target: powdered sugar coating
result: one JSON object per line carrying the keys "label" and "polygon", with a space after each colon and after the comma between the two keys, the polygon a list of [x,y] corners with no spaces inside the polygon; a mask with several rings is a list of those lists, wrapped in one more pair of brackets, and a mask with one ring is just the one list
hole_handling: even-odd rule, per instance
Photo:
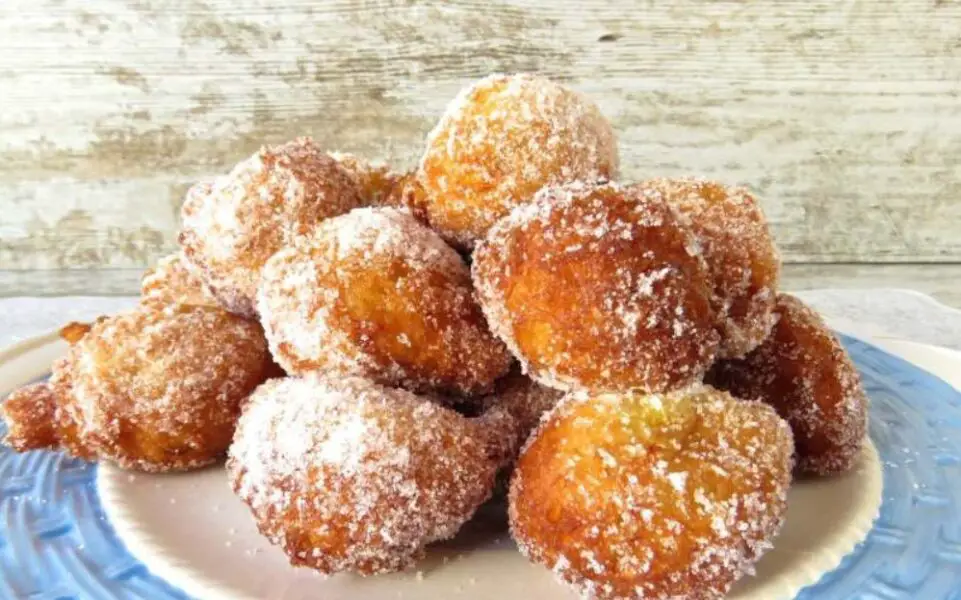
{"label": "powdered sugar coating", "polygon": [[491,494],[495,467],[473,422],[431,401],[402,390],[387,388],[358,377],[327,379],[318,375],[267,381],[253,395],[239,423],[226,468],[234,491],[249,505],[262,533],[286,552],[292,564],[308,566],[324,573],[352,571],[367,575],[406,569],[423,555],[426,544],[452,537]]}
{"label": "powdered sugar coating", "polygon": [[554,408],[563,396],[563,392],[542,385],[520,373],[513,373],[498,382],[496,393],[487,399],[488,406],[504,406],[516,417],[521,430],[521,437],[525,440],[546,414]]}
{"label": "powdered sugar coating", "polygon": [[742,360],[721,361],[714,367],[708,377],[712,384],[727,390],[738,397],[762,401],[773,406],[792,427],[796,443],[798,473],[824,476],[845,472],[855,464],[866,435],[868,399],[861,385],[860,378],[848,354],[816,313],[792,295],[779,294],[775,311],[777,322],[770,337],[760,346]]}
{"label": "powdered sugar coating", "polygon": [[459,255],[435,233],[404,212],[390,208],[363,208],[325,222],[310,237],[274,256],[265,266],[258,307],[274,357],[289,374],[316,372],[366,376],[383,383],[416,391],[469,395],[490,392],[496,379],[507,371],[511,358],[503,345],[490,333],[474,297],[468,269]]}
{"label": "powdered sugar coating", "polygon": [[498,450],[502,467],[512,468],[520,449],[544,416],[554,408],[563,396],[563,392],[539,384],[527,376],[515,371],[497,382],[495,392],[482,400],[480,422]]}
{"label": "powdered sugar coating", "polygon": [[540,187],[578,180],[609,179],[617,175],[618,161],[616,138],[611,126],[594,103],[579,93],[543,77],[529,74],[501,75],[496,73],[466,88],[453,100],[436,126],[427,137],[427,149],[419,164],[418,178],[425,192],[425,207],[430,224],[449,241],[462,248],[469,248],[482,237],[490,226],[516,206],[529,201]]}
{"label": "powdered sugar coating", "polygon": [[35,383],[20,388],[12,392],[0,405],[0,415],[7,424],[7,432],[2,441],[18,453],[35,449],[56,448],[58,444],[55,427],[55,418],[56,400],[51,387],[48,383]]}
{"label": "powdered sugar coating", "polygon": [[141,280],[141,303],[155,303],[160,305],[181,304],[219,306],[218,302],[206,288],[200,277],[190,268],[189,264],[184,258],[182,253],[178,252],[161,259],[150,269],[145,272]]}
{"label": "powdered sugar coating", "polygon": [[659,190],[667,201],[678,211],[698,239],[713,283],[713,301],[720,325],[721,341],[718,354],[720,358],[740,358],[755,348],[767,337],[774,324],[773,308],[775,303],[780,272],[780,259],[761,207],[754,197],[745,188],[692,178],[679,179],[654,179],[640,185]]}
{"label": "powdered sugar coating", "polygon": [[162,308],[142,305],[136,309],[100,321],[68,351],[67,358],[55,364],[51,382],[56,393],[60,442],[71,452],[89,458],[95,455],[127,468],[146,471],[186,470],[208,464],[223,455],[229,445],[241,404],[252,390],[265,379],[271,360],[259,325],[214,307],[175,305]]}
{"label": "powdered sugar coating", "polygon": [[262,267],[268,258],[298,237],[308,233],[324,219],[347,212],[361,203],[354,183],[339,165],[308,138],[299,138],[283,145],[261,148],[255,155],[237,164],[229,174],[216,180],[209,190],[189,193],[182,207],[183,226],[180,241],[185,257],[225,308],[243,316],[254,316],[254,301]]}
{"label": "powdered sugar coating", "polygon": [[81,426],[83,419],[73,392],[73,379],[81,352],[76,346],[77,342],[73,342],[66,355],[53,363],[49,382],[52,390],[56,405],[54,413],[56,438],[60,447],[66,452],[74,457],[89,461],[97,460],[97,451],[89,446],[81,434]]}
{"label": "powdered sugar coating", "polygon": [[486,443],[488,458],[497,465],[498,470],[505,472],[511,468],[516,459],[521,444],[518,419],[504,406],[493,405],[478,416],[473,419]]}
{"label": "powdered sugar coating", "polygon": [[473,276],[480,302],[493,332],[505,342],[531,377],[547,386],[563,390],[617,391],[631,389],[654,391],[683,387],[699,380],[714,359],[718,341],[706,267],[691,232],[679,224],[673,212],[656,190],[635,186],[627,189],[613,183],[575,183],[541,190],[532,203],[519,207],[496,224],[474,253]]}
{"label": "powdered sugar coating", "polygon": [[587,598],[607,600],[626,599],[722,598],[737,579],[752,572],[753,565],[768,548],[782,525],[791,476],[793,443],[788,425],[767,405],[742,401],[709,387],[649,396],[634,394],[566,397],[536,431],[518,461],[509,496],[511,530],[523,554],[552,570],[562,580],[572,585]]}
{"label": "powdered sugar coating", "polygon": [[424,190],[417,177],[416,171],[410,171],[398,177],[387,195],[381,198],[380,205],[392,207],[407,211],[419,221],[425,224],[429,224],[426,206],[427,201]]}

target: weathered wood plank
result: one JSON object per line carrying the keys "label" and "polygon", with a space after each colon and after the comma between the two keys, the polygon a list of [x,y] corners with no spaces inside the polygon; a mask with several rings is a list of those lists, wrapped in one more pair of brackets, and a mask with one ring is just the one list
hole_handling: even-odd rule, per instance
{"label": "weathered wood plank", "polygon": [[417,159],[424,134],[462,84],[492,71],[541,70],[594,96],[619,130],[625,179],[694,172],[751,185],[762,197],[787,262],[850,262],[955,261],[961,259],[961,239],[951,231],[961,216],[961,1],[841,2],[831,0],[638,2],[629,8],[617,0],[564,1],[528,0],[459,0],[431,5],[403,1],[317,0],[265,3],[252,0],[160,1],[5,0],[0,11],[0,269],[61,269],[93,266],[140,268],[174,245],[176,205],[186,184],[224,169],[262,144],[310,133],[330,146],[409,166]]}
{"label": "weathered wood plank", "polygon": [[44,270],[0,270],[0,297],[33,296],[89,295],[122,296],[139,295],[141,270],[135,269],[46,269]]}
{"label": "weathered wood plank", "polygon": [[[832,288],[840,289],[899,288],[911,289],[928,294],[946,304],[961,309],[961,265],[896,265],[884,264],[850,265],[829,264],[807,265],[785,265],[782,289],[793,291]],[[51,296],[60,295],[134,295],[138,293],[141,271],[133,269],[65,269],[59,270],[25,271],[0,270],[0,297],[31,295]]]}
{"label": "weathered wood plank", "polygon": [[179,186],[168,179],[90,180],[70,178],[50,178],[37,182],[0,182],[0,268],[45,269],[130,267],[148,264],[176,246],[172,235],[179,227],[178,207],[185,184]]}

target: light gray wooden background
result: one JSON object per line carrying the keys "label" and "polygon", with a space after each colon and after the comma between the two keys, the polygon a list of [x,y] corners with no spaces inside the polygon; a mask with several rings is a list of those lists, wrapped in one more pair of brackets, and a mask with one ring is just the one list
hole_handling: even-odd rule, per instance
{"label": "light gray wooden background", "polygon": [[406,168],[416,161],[426,132],[461,85],[490,72],[535,71],[548,74],[593,96],[619,132],[624,178],[695,173],[749,185],[761,196],[784,255],[788,287],[905,285],[961,306],[961,21],[961,0],[768,0],[751,2],[574,0],[458,0],[444,3],[344,0],[211,0],[207,2],[46,0],[1,0],[0,21],[0,295],[134,292],[141,269],[175,247],[178,208],[187,185],[221,172],[262,144],[309,133],[331,148],[361,153]]}

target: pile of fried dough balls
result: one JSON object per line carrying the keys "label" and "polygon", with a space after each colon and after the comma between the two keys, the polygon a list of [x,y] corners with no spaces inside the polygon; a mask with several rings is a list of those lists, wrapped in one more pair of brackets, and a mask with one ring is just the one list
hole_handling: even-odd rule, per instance
{"label": "pile of fried dough balls", "polygon": [[850,359],[818,316],[794,297],[778,293],[779,258],[760,206],[748,190],[694,178],[618,183],[618,149],[611,125],[588,98],[541,76],[490,76],[461,91],[429,135],[418,168],[402,175],[354,156],[329,153],[307,137],[261,150],[212,182],[194,185],[183,202],[180,249],[144,275],[141,303],[131,311],[63,331],[72,344],[48,382],[23,387],[6,400],[7,442],[16,449],[61,448],[76,456],[145,471],[178,471],[202,467],[224,457],[232,489],[249,507],[261,532],[285,551],[292,563],[327,573],[377,574],[411,568],[432,542],[452,537],[505,478],[509,478],[509,523],[520,551],[590,599],[720,598],[770,547],[782,524],[792,476],[832,476],[853,467],[865,435],[866,399]]}

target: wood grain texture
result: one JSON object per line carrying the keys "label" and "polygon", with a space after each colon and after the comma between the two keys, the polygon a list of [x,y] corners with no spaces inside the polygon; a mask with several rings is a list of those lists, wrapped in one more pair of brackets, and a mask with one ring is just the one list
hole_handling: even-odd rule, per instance
{"label": "wood grain texture", "polygon": [[291,0],[274,4],[254,0],[162,1],[3,0],[0,13],[0,270],[139,269],[173,248],[180,200],[189,183],[222,172],[261,145],[309,133],[331,148],[360,153],[407,168],[418,159],[424,136],[450,99],[465,84],[492,71],[538,71],[556,78],[593,96],[619,132],[624,178],[695,173],[751,186],[762,198],[787,263],[961,261],[961,238],[953,231],[961,220],[961,7],[959,0],[905,0],[901,2],[810,0],[623,2],[616,0],[456,0],[448,2]]}

